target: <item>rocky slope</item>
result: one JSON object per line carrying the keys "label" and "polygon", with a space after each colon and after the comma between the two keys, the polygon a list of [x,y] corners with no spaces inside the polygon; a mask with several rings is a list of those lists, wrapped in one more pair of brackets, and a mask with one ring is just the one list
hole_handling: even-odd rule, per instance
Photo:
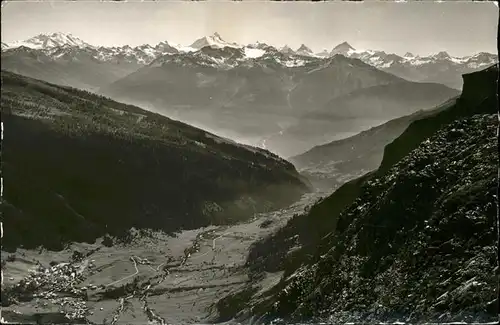
{"label": "rocky slope", "polygon": [[451,98],[457,96],[460,92],[440,84],[418,83],[403,81],[398,81],[374,86],[364,87],[328,100],[324,105],[304,114],[299,118],[297,123],[287,128],[282,132],[267,139],[266,144],[269,148],[279,148],[280,152],[286,157],[299,154],[318,144],[324,144],[343,137],[347,134],[357,133],[375,125],[379,125],[393,119],[419,111],[429,109],[437,106]]}
{"label": "rocky slope", "polygon": [[435,109],[424,111],[422,110],[415,113],[391,120],[381,125],[371,128],[353,136],[315,147],[299,155],[289,158],[289,161],[293,163],[300,172],[303,175],[313,182],[315,187],[326,189],[334,189],[340,186],[344,183],[367,173],[378,168],[382,160],[385,146],[401,135],[411,122],[429,115],[436,114],[435,110],[442,110],[456,102],[456,98],[449,100],[448,105],[442,105]]}
{"label": "rocky slope", "polygon": [[431,321],[496,321],[497,290],[495,229],[498,144],[496,135],[498,102],[496,98],[498,67],[494,66],[483,71],[464,76],[464,91],[457,103],[426,117],[413,121],[403,134],[385,148],[383,163],[378,170],[348,183],[310,209],[309,213],[294,218],[280,231],[255,245],[247,262],[254,271],[254,278],[265,272],[285,271],[279,284],[263,293],[250,286],[244,291],[251,302],[244,306],[236,304],[238,295],[228,296],[218,304],[222,315],[235,315],[240,309],[239,318],[258,317],[263,321],[279,318],[289,321],[329,318],[336,321],[359,321],[363,322],[394,321],[418,322]]}
{"label": "rocky slope", "polygon": [[4,180],[4,196],[3,211],[4,229],[9,229],[3,239],[3,248],[46,246],[57,250],[66,241],[91,241],[107,232],[118,236],[132,227],[161,229],[168,232],[184,229],[191,229],[212,224],[224,224],[246,219],[255,213],[284,206],[296,200],[309,187],[290,163],[264,150],[238,144],[174,120],[83,91],[61,87],[2,71],[2,118],[5,126],[2,157]]}

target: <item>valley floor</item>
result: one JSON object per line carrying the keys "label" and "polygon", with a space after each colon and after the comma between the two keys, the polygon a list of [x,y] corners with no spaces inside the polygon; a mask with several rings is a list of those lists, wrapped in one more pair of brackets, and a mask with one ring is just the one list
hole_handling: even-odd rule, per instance
{"label": "valley floor", "polygon": [[[296,213],[300,213],[326,192],[305,194],[300,201],[283,210],[257,216],[249,222],[231,226],[215,226],[182,232],[173,237],[157,233],[146,236],[137,236],[130,244],[107,247],[99,240],[94,244],[73,244],[61,252],[25,250],[19,249],[14,255],[2,251],[2,262],[6,263],[4,270],[4,288],[10,288],[11,306],[3,307],[2,316],[5,321],[19,323],[68,323],[71,319],[78,323],[86,322],[97,324],[145,324],[149,322],[160,324],[193,324],[213,321],[217,315],[213,305],[221,298],[242,288],[249,279],[244,265],[250,245],[283,225]],[[269,274],[262,280],[261,285],[267,287],[279,280],[281,274]]]}

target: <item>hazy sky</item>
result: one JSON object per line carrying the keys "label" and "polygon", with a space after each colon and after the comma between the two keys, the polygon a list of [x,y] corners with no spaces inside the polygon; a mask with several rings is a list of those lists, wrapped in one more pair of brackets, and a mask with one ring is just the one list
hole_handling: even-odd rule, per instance
{"label": "hazy sky", "polygon": [[387,52],[403,54],[409,51],[415,54],[425,55],[445,50],[451,54],[459,56],[484,51],[496,53],[498,8],[491,3],[451,2],[437,3],[433,2],[399,3],[388,2],[356,3],[338,2],[334,3],[216,2],[45,2],[13,2],[4,4],[1,11],[1,35],[4,42],[23,40],[38,34],[57,31],[70,33],[93,45],[138,45],[146,43],[155,44],[164,40],[188,46],[197,38],[217,32],[226,40],[241,43],[260,41],[276,46],[290,45],[293,49],[304,43],[316,51],[330,48],[346,40],[355,48],[383,50]]}

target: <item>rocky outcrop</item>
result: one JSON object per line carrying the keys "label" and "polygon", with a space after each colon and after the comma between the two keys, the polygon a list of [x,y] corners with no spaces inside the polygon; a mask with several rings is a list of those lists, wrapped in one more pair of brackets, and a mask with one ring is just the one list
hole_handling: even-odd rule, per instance
{"label": "rocky outcrop", "polygon": [[285,271],[280,283],[261,295],[254,295],[245,309],[231,311],[240,318],[261,317],[261,321],[284,319],[288,322],[292,321],[330,318],[336,321],[357,321],[365,323],[380,321],[491,321],[496,319],[496,253],[495,230],[498,153],[496,134],[498,119],[496,115],[497,107],[496,87],[498,68],[492,67],[484,71],[464,77],[466,88],[456,104],[438,111],[434,114],[411,123],[402,135],[385,148],[383,163],[378,170],[345,184],[330,196],[312,207],[308,213],[294,218],[276,234],[256,244],[249,256],[248,263],[255,276],[263,272]]}
{"label": "rocky outcrop", "polygon": [[497,178],[497,151],[495,137],[497,118],[493,115],[477,115],[454,122],[423,143],[383,175],[370,178],[363,183],[355,201],[339,215],[334,231],[321,244],[326,251],[311,266],[295,270],[293,279],[282,281],[280,292],[275,295],[277,304],[271,310],[277,316],[296,318],[319,316],[343,316],[348,320],[398,320],[425,321],[492,320],[495,314],[496,258],[494,225],[496,212],[495,197]]}

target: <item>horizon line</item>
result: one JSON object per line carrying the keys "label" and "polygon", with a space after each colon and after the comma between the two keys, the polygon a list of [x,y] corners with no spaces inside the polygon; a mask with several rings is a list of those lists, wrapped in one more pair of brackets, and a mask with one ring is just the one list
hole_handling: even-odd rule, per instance
{"label": "horizon line", "polygon": [[383,50],[373,49],[361,49],[353,47],[349,41],[345,41],[341,42],[336,45],[332,45],[330,50],[326,47],[324,47],[320,50],[313,50],[311,47],[304,43],[296,47],[296,49],[287,44],[285,44],[278,46],[259,41],[258,40],[251,43],[243,44],[225,40],[218,31],[204,36],[198,37],[188,45],[171,42],[166,39],[162,41],[158,41],[154,46],[153,43],[144,43],[136,45],[124,44],[119,45],[117,44],[109,46],[110,45],[98,45],[89,43],[77,35],[70,32],[53,31],[51,32],[41,32],[23,40],[18,40],[10,42],[1,42],[9,46],[10,46],[16,43],[27,41],[38,36],[50,36],[56,34],[60,34],[73,37],[93,47],[103,47],[107,48],[120,47],[124,47],[128,46],[134,48],[145,46],[151,46],[153,47],[165,42],[170,45],[174,45],[183,48],[188,48],[195,42],[201,39],[210,37],[211,36],[219,36],[224,42],[236,44],[242,47],[254,44],[265,44],[273,47],[279,50],[285,47],[292,49],[293,51],[297,51],[300,47],[305,46],[311,50],[313,54],[317,54],[326,51],[330,54],[334,48],[345,43],[352,47],[357,52],[369,51],[382,52],[386,54],[393,54],[404,57],[409,53],[416,57],[427,57],[437,55],[444,52],[453,57],[466,57],[476,55],[482,53],[487,53],[495,55],[499,54],[486,51],[479,51],[463,56],[456,56],[449,54],[447,50],[443,50],[427,55],[415,54],[415,51],[407,51],[403,54],[389,53]]}

